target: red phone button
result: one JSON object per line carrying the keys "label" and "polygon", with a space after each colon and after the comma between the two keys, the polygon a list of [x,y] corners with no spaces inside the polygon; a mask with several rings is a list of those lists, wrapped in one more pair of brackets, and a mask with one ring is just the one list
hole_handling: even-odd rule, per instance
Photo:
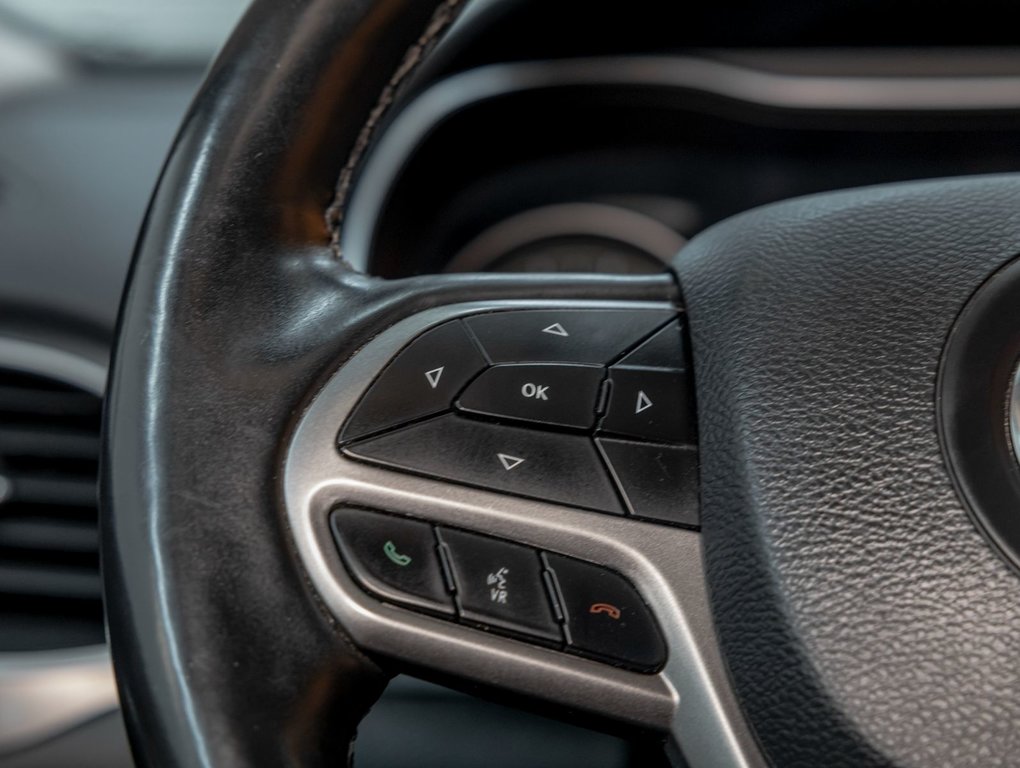
{"label": "red phone button", "polygon": [[621,616],[621,612],[620,609],[613,605],[606,603],[594,603],[589,609],[589,613],[594,614],[603,614],[614,620],[620,620]]}
{"label": "red phone button", "polygon": [[554,554],[545,554],[545,559],[557,585],[565,621],[569,648],[574,651],[642,671],[654,671],[661,667],[666,657],[666,648],[656,623],[649,609],[632,585],[616,573],[592,564]]}

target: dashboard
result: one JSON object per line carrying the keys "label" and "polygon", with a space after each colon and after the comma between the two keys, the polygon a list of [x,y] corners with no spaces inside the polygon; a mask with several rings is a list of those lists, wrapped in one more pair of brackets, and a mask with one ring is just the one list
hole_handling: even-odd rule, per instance
{"label": "dashboard", "polygon": [[[441,271],[596,271],[634,273],[661,271],[663,260],[694,235],[730,215],[768,203],[827,190],[923,178],[1016,170],[1015,72],[1020,72],[1020,58],[1012,51],[784,51],[756,50],[695,51],[679,56],[638,56],[491,65],[456,74],[429,88],[397,117],[369,160],[354,198],[347,235],[352,251],[372,253],[371,269],[386,278]],[[522,117],[541,114],[541,123]]]}
{"label": "dashboard", "polygon": [[[483,1],[473,6],[406,90],[348,191],[351,207],[340,250],[369,256],[356,267],[386,279],[441,272],[598,272],[621,275],[658,273],[687,240],[733,214],[783,199],[821,191],[901,180],[1020,171],[1020,55],[994,4],[960,14],[937,9],[915,26],[875,25],[872,4],[767,16],[748,8],[740,23],[728,26],[708,9],[693,9],[682,32],[653,18],[613,29],[564,11],[537,25],[537,3],[509,15]],[[21,68],[0,80],[0,766],[130,765],[105,640],[99,572],[96,487],[101,399],[122,289],[147,201],[182,116],[202,76],[211,48],[158,62],[82,57],[8,23],[0,42]],[[484,750],[487,765],[611,766],[654,765],[659,758],[648,734],[603,734],[569,726],[569,712],[532,714],[414,678],[401,675],[365,722],[358,740],[359,766],[477,765]],[[431,414],[381,416],[354,411],[339,444],[360,462],[400,466],[412,474],[440,472],[411,440],[389,441],[375,433]],[[552,374],[581,376],[570,386],[590,392],[592,404],[575,416],[604,452],[644,438],[599,407],[604,377],[628,375],[623,360],[587,379],[576,370]],[[517,616],[450,616],[600,658],[628,652],[572,645],[552,609],[522,631]],[[390,595],[395,587],[359,557],[359,543],[384,517],[367,517],[363,530],[330,530],[359,593]],[[530,371],[518,370],[461,395],[452,407],[485,418],[536,419],[505,411],[499,387],[521,390]],[[540,599],[570,599],[554,581],[585,566],[530,552]],[[450,546],[472,532],[419,522],[416,534]],[[398,601],[443,614],[442,596],[404,592]],[[436,364],[427,394],[443,395],[455,371]],[[649,655],[621,661],[648,669],[659,664],[651,625]],[[647,519],[660,517],[647,493],[624,489],[623,499],[641,499]],[[518,483],[521,456],[506,456],[506,483]],[[556,493],[531,485],[506,489],[524,497]],[[658,318],[634,343],[667,326],[668,318]],[[689,445],[682,423],[667,439]],[[696,517],[657,522],[696,527]],[[526,405],[542,404],[539,381]],[[589,508],[605,504],[593,485]],[[657,400],[643,384],[633,397]],[[391,563],[414,554],[393,548]],[[495,755],[486,747],[497,739],[505,748]],[[459,566],[439,563],[432,576]],[[612,619],[609,605],[595,620]]]}

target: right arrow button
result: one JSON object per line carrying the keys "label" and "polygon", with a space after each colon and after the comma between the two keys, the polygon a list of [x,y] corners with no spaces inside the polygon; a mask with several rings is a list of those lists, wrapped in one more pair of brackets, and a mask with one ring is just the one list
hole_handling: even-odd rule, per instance
{"label": "right arrow button", "polygon": [[610,396],[607,412],[600,425],[600,432],[629,436],[652,441],[676,443],[693,443],[695,438],[693,413],[687,372],[678,370],[615,366],[609,370]]}
{"label": "right arrow button", "polygon": [[652,407],[653,403],[648,396],[643,390],[639,390],[636,402],[635,414],[639,414],[651,407]]}

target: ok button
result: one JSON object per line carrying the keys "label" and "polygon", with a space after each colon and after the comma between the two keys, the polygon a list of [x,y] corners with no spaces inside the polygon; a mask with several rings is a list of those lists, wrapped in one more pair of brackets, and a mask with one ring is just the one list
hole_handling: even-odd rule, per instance
{"label": "ok button", "polygon": [[533,422],[547,425],[587,429],[593,426],[600,385],[606,374],[603,366],[554,364],[504,364],[490,367],[469,385],[456,404],[461,411],[489,416]]}
{"label": "ok button", "polygon": [[548,394],[549,385],[544,385],[527,382],[521,387],[521,393],[524,397],[529,398],[546,401],[549,399]]}

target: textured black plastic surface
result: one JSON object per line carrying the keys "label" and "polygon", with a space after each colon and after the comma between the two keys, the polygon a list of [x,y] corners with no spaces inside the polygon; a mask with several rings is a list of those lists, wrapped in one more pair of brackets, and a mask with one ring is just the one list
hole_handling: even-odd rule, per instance
{"label": "textured black plastic surface", "polygon": [[797,200],[744,214],[697,237],[677,260],[691,332],[699,404],[703,535],[718,631],[739,698],[773,764],[787,768],[827,766],[1013,766],[1020,747],[1020,685],[1020,581],[978,533],[952,486],[940,449],[936,415],[936,379],[946,337],[967,300],[984,280],[1020,251],[1020,177],[993,177],[866,189]]}
{"label": "textured black plastic surface", "polygon": [[699,525],[698,453],[695,447],[658,444],[602,437],[596,440],[621,491],[630,514],[640,517],[691,526]]}
{"label": "textured black plastic surface", "polygon": [[668,324],[619,361],[617,365],[630,368],[641,367],[683,369],[687,368],[687,352],[681,321],[678,319]]}

